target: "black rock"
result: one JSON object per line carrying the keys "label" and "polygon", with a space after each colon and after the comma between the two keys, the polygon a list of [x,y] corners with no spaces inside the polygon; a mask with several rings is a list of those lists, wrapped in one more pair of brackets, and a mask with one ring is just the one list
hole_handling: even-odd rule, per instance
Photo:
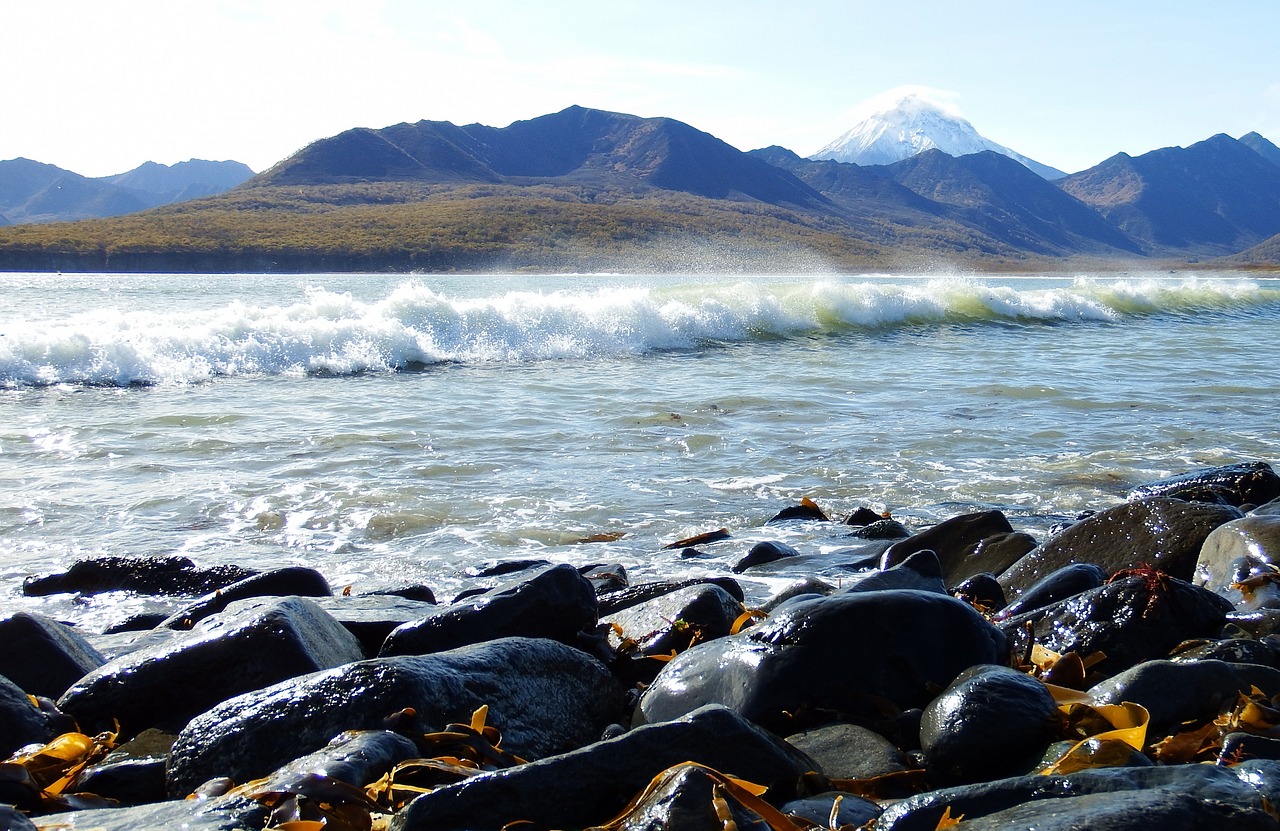
{"label": "black rock", "polygon": [[742,612],[742,604],[717,585],[701,584],[678,590],[619,612],[602,621],[621,628],[621,637],[631,640],[634,650],[643,655],[663,655],[683,651],[691,645],[729,635],[733,624]]}
{"label": "black rock", "polygon": [[27,693],[3,676],[0,676],[0,759],[8,758],[13,752],[30,743],[43,743],[53,738],[53,729],[47,717],[30,700]]}
{"label": "black rock", "polygon": [[160,626],[178,630],[189,630],[202,619],[225,610],[229,604],[239,600],[258,597],[303,596],[310,597],[326,597],[332,594],[329,584],[317,570],[305,567],[292,566],[255,574],[238,581],[209,594],[169,616]]}
{"label": "black rock", "polygon": [[260,777],[296,758],[317,749],[343,730],[382,729],[385,718],[410,707],[434,730],[455,722],[467,723],[480,705],[489,705],[489,723],[501,730],[504,748],[520,757],[533,760],[583,746],[600,735],[606,726],[622,719],[622,690],[602,664],[578,650],[553,641],[509,638],[436,654],[366,660],[308,675],[233,698],[192,719],[182,730],[171,751],[168,775],[170,795],[185,795],[202,782],[221,775],[240,782]]}
{"label": "black rock", "polygon": [[971,576],[949,590],[949,593],[989,613],[998,612],[1006,608],[1007,604],[1003,590],[994,574],[983,572]]}
{"label": "black rock", "polygon": [[[882,809],[875,802],[846,793],[838,792],[828,792],[785,802],[780,809],[786,815],[800,818],[809,822],[818,829],[835,828],[848,828],[852,829],[873,828],[872,822],[881,815]],[[839,803],[834,824],[830,823],[832,810],[838,799]]]}
{"label": "black rock", "polygon": [[597,595],[620,590],[626,588],[630,583],[625,566],[620,563],[611,563],[609,564],[597,564],[579,568],[579,572],[591,583]]}
{"label": "black rock", "polygon": [[543,569],[530,577],[502,585],[462,603],[436,607],[425,618],[398,626],[388,635],[380,651],[382,657],[438,652],[504,637],[545,638],[571,644],[577,643],[583,633],[594,629],[598,621],[598,604],[593,585],[572,566],[562,564]]}
{"label": "black rock", "polygon": [[745,557],[741,558],[732,568],[733,573],[741,573],[751,568],[784,559],[798,556],[799,552],[794,548],[778,541],[763,541],[752,546]]}
{"label": "black rock", "polygon": [[516,820],[528,820],[543,828],[580,828],[600,824],[615,816],[663,770],[687,761],[705,765],[722,773],[767,786],[793,781],[817,766],[802,753],[722,707],[703,708],[676,720],[637,728],[619,737],[526,765],[485,774],[434,790],[414,800],[394,818],[392,828],[398,831],[462,829],[495,831]]}
{"label": "black rock", "polygon": [[74,684],[58,702],[61,708],[75,717],[83,730],[93,733],[111,728],[116,719],[126,734],[133,734],[152,726],[181,723],[227,698],[294,677],[363,658],[357,639],[306,597],[239,600],[224,612],[201,621],[192,630],[112,660]]}
{"label": "black rock", "polygon": [[824,513],[818,505],[810,500],[806,499],[799,505],[789,506],[783,509],[766,521],[766,525],[795,520],[810,521],[829,521],[829,517]]}
{"label": "black rock", "polygon": [[888,519],[889,517],[864,506],[857,509],[845,518],[844,524],[854,526],[867,526],[883,519]]}
{"label": "black rock", "polygon": [[1219,660],[1230,663],[1255,664],[1280,669],[1280,643],[1273,639],[1260,640],[1249,638],[1229,638],[1220,640],[1209,640],[1180,648],[1170,656],[1172,660],[1179,662],[1198,660]]}
{"label": "black rock", "polygon": [[123,805],[135,805],[165,801],[167,797],[165,782],[166,759],[162,756],[147,758],[126,758],[117,760],[107,759],[86,769],[77,776],[70,791],[89,793],[117,801]]}
{"label": "black rock", "polygon": [[896,540],[909,538],[911,534],[907,528],[895,520],[889,519],[880,519],[863,526],[848,534],[847,536],[867,540]]}
{"label": "black rock", "polygon": [[1182,641],[1214,636],[1221,631],[1231,607],[1229,603],[1213,593],[1152,570],[1147,576],[1138,575],[1120,579],[1046,607],[1001,620],[997,625],[1016,641],[1030,623],[1037,641],[1059,653],[1076,652],[1082,659],[1101,651],[1106,657],[1096,666],[1099,671],[1111,674],[1121,672],[1141,662],[1166,656]]}
{"label": "black rock", "polygon": [[1101,586],[1106,582],[1108,575],[1104,569],[1091,563],[1074,563],[1062,567],[1048,574],[1029,587],[1004,609],[1002,617],[1011,617],[1038,609]]}
{"label": "black rock", "polygon": [[1268,464],[1260,462],[1250,462],[1197,470],[1138,486],[1130,491],[1127,498],[1132,501],[1158,496],[1188,499],[1207,493],[1223,495],[1231,505],[1239,506],[1248,503],[1259,505],[1280,497],[1280,478]]}
{"label": "black rock", "polygon": [[387,730],[350,730],[337,735],[326,745],[286,764],[263,779],[257,789],[263,792],[292,792],[299,782],[312,778],[321,777],[361,788],[376,782],[400,762],[421,757],[420,749],[410,738]]}
{"label": "black rock", "polygon": [[1057,704],[1046,686],[1035,678],[1006,666],[985,665],[973,667],[960,675],[945,691],[924,708],[920,733],[921,750],[925,753],[930,780],[937,785],[956,785],[1007,777],[1025,772],[1060,732]]}
{"label": "black rock", "polygon": [[38,831],[36,825],[24,814],[12,806],[0,804],[0,831]]}
{"label": "black rock", "polygon": [[1230,506],[1195,503],[1164,497],[1153,497],[1140,501],[1126,503],[1093,515],[1069,527],[1020,559],[998,577],[1008,594],[1020,594],[1046,575],[1073,563],[1093,563],[1103,568],[1108,574],[1149,564],[1179,579],[1190,581],[1203,543],[1213,529],[1242,515],[1239,510]]}
{"label": "black rock", "polygon": [[977,819],[967,820],[963,827],[971,831],[1005,831],[1016,828],[1033,828],[1037,831],[1078,831],[1083,828],[1092,831],[1200,831],[1206,827],[1246,831],[1276,830],[1277,822],[1262,804],[1249,808],[1222,804],[1164,790],[1143,790],[1124,793],[1098,793],[1016,806]]}
{"label": "black rock", "polygon": [[0,673],[29,694],[57,698],[84,675],[105,663],[106,659],[73,628],[40,614],[17,612],[0,618]]}
{"label": "black rock", "polygon": [[356,592],[354,596],[368,596],[372,597],[383,596],[399,597],[407,600],[433,604],[437,603],[436,595],[430,587],[420,584],[405,584],[391,587]]}
{"label": "black rock", "polygon": [[599,598],[599,612],[601,616],[613,615],[622,610],[674,591],[694,585],[709,584],[718,586],[740,602],[745,601],[745,594],[736,579],[727,577],[694,578],[678,581],[656,581],[637,584],[620,590],[602,594]]}
{"label": "black rock", "polygon": [[[947,810],[952,818],[964,817],[966,827],[998,827],[1008,829],[1041,828],[1040,820],[1025,817],[1033,809],[1056,829],[1077,828],[1110,828],[1105,819],[1070,799],[1096,794],[1119,795],[1137,805],[1151,806],[1150,796],[1158,802],[1171,795],[1185,795],[1193,803],[1231,807],[1239,811],[1251,812],[1262,809],[1263,799],[1270,801],[1279,795],[1276,788],[1280,775],[1280,762],[1252,762],[1230,768],[1201,765],[1183,765],[1094,769],[1066,775],[1033,775],[935,790],[896,802],[886,808],[876,825],[876,831],[935,831]],[[975,823],[1003,812],[1017,809],[1019,819],[999,820],[980,826]],[[1178,828],[1234,828],[1238,826],[1206,822],[1202,815],[1200,826],[1171,825]],[[1171,814],[1161,809],[1158,815],[1172,824]],[[1063,818],[1074,816],[1075,825],[1062,825]],[[1104,802],[1118,811],[1118,802]],[[1193,809],[1187,816],[1198,816]]]}
{"label": "black rock", "polygon": [[833,779],[862,779],[908,769],[908,760],[900,749],[878,733],[857,724],[839,722],[788,736],[786,741],[813,759],[827,776]]}
{"label": "black rock", "polygon": [[952,584],[980,572],[999,573],[1035,546],[1025,533],[1009,538],[1015,532],[1003,513],[993,510],[962,515],[951,518],[892,545],[881,558],[881,568],[888,568],[901,562],[913,553],[924,550],[932,550],[937,554],[942,565],[944,579]]}
{"label": "black rock", "polygon": [[1006,637],[969,605],[947,595],[911,590],[889,589],[793,601],[777,609],[769,619],[736,635],[696,646],[667,663],[642,698],[636,719],[644,723],[671,720],[709,703],[723,704],[781,736],[836,720],[880,719],[888,709],[923,706],[968,667],[983,663],[1004,663],[1008,655]]}
{"label": "black rock", "polygon": [[419,620],[433,613],[437,607],[432,603],[408,599],[395,595],[369,595],[323,597],[314,599],[315,604],[323,609],[355,636],[360,643],[366,658],[376,656],[390,633],[400,626]]}
{"label": "black rock", "polygon": [[77,561],[65,573],[28,577],[24,582],[23,591],[26,596],[42,596],[59,593],[95,594],[115,590],[126,590],[146,594],[205,594],[251,576],[256,572],[236,566],[197,567],[189,558],[179,556],[133,558],[106,557]]}
{"label": "black rock", "polygon": [[1131,702],[1142,705],[1149,711],[1148,741],[1153,742],[1157,736],[1183,722],[1212,719],[1219,714],[1220,708],[1232,705],[1241,693],[1246,693],[1255,685],[1269,697],[1280,693],[1280,670],[1251,664],[1232,664],[1215,660],[1178,662],[1152,659],[1093,686],[1088,693],[1101,704]]}
{"label": "black rock", "polygon": [[838,593],[854,593],[895,589],[911,589],[942,594],[948,594],[943,578],[941,565],[937,556],[933,551],[925,549],[914,553],[895,565],[882,571],[872,572]]}

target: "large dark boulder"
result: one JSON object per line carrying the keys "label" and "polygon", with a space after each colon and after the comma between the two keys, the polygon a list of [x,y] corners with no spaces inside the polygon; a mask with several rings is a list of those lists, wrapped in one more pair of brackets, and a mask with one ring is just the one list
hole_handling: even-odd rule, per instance
{"label": "large dark boulder", "polygon": [[733,624],[742,612],[742,604],[718,586],[704,583],[684,588],[626,609],[601,621],[619,628],[621,635],[614,634],[614,639],[623,638],[624,649],[646,655],[664,655],[685,650],[691,645],[729,635]]}
{"label": "large dark boulder", "polygon": [[921,748],[925,755],[931,782],[938,785],[951,785],[985,781],[1025,773],[1040,757],[1060,732],[1057,704],[1046,686],[1035,678],[1006,666],[984,665],[965,671],[940,695],[924,708],[920,732]]}
{"label": "large dark boulder", "polygon": [[856,593],[897,589],[910,589],[948,595],[940,561],[934,551],[926,549],[913,553],[897,564],[882,570],[873,572],[859,579],[839,593]]}
{"label": "large dark boulder", "polygon": [[1141,705],[1149,711],[1148,741],[1152,741],[1164,732],[1184,722],[1212,719],[1218,715],[1221,708],[1231,706],[1241,693],[1246,694],[1255,686],[1269,697],[1280,693],[1280,670],[1260,665],[1231,663],[1211,659],[1183,662],[1164,660],[1147,661],[1093,686],[1088,694],[1098,702],[1116,704],[1130,701]]}
{"label": "large dark boulder", "polygon": [[562,564],[543,569],[532,576],[507,583],[461,602],[435,608],[425,618],[399,626],[388,635],[380,653],[383,657],[401,655],[427,654],[505,637],[544,638],[570,644],[578,643],[582,634],[595,628],[598,620],[598,604],[592,584],[571,565]]}
{"label": "large dark boulder", "polygon": [[1238,509],[1227,505],[1195,503],[1164,497],[1125,503],[1093,515],[1072,525],[1020,559],[999,577],[1000,582],[1010,594],[1019,594],[1048,574],[1072,563],[1094,563],[1110,573],[1149,564],[1183,580],[1190,580],[1203,543],[1213,529],[1242,515]]}
{"label": "large dark boulder", "polygon": [[1128,793],[1097,793],[1055,800],[1047,804],[1037,802],[1015,806],[999,812],[965,822],[962,827],[968,831],[1005,831],[1016,828],[1033,828],[1037,831],[1163,831],[1200,831],[1207,828],[1231,829],[1235,831],[1275,831],[1280,825],[1261,803],[1249,808],[1198,799],[1184,794],[1160,790],[1144,790]]}
{"label": "large dark boulder", "polygon": [[107,659],[73,628],[37,613],[17,612],[0,618],[0,673],[31,695],[57,698],[84,675],[105,663]]}
{"label": "large dark boulder", "polygon": [[323,576],[315,569],[298,566],[291,566],[252,575],[220,589],[203,597],[173,614],[159,625],[167,628],[183,630],[192,628],[200,620],[222,611],[235,601],[258,597],[298,596],[315,597],[326,597],[332,594],[331,588]]}
{"label": "large dark boulder", "polygon": [[1109,575],[1103,568],[1091,563],[1074,563],[1058,569],[1044,576],[1021,593],[1016,600],[1006,606],[1002,611],[1001,617],[1011,617],[1036,610],[1101,586],[1105,583]]}
{"label": "large dark boulder", "polygon": [[838,722],[788,736],[786,741],[813,759],[828,777],[835,779],[856,779],[867,778],[908,769],[908,761],[904,753],[894,744],[876,732],[857,724]]}
{"label": "large dark boulder", "polygon": [[27,578],[22,586],[26,596],[42,596],[59,593],[95,594],[116,590],[134,591],[143,594],[188,594],[201,595],[212,592],[253,575],[254,571],[231,565],[200,567],[187,557],[180,556],[134,557],[104,557],[78,561],[65,572]]}
{"label": "large dark boulder", "polygon": [[881,567],[888,568],[901,562],[914,553],[930,549],[938,555],[947,584],[957,583],[975,574],[983,572],[999,573],[1036,546],[1035,541],[1026,534],[1015,532],[1005,515],[997,509],[956,516],[893,544],[882,556]]}
{"label": "large dark boulder", "polygon": [[1230,603],[1209,591],[1153,570],[1142,574],[1113,580],[1104,585],[1042,608],[1000,620],[998,626],[1015,641],[1026,633],[1028,624],[1039,643],[1059,653],[1074,652],[1084,659],[1100,651],[1106,656],[1097,666],[1098,671],[1114,674],[1147,660],[1164,657],[1185,640],[1218,636],[1232,609]]}
{"label": "large dark boulder", "polygon": [[53,737],[53,729],[44,713],[34,705],[23,690],[3,676],[0,676],[0,759],[8,758],[14,751],[30,743],[45,742]]}
{"label": "large dark boulder", "polygon": [[263,776],[294,759],[319,748],[343,730],[381,729],[388,716],[412,707],[427,724],[438,730],[450,723],[467,723],[475,709],[488,704],[489,723],[501,730],[504,748],[525,759],[536,759],[584,746],[599,737],[606,726],[622,718],[622,690],[603,665],[579,650],[547,639],[508,638],[435,654],[365,660],[291,680],[230,699],[191,720],[180,733],[170,753],[169,786],[171,795],[184,795],[208,779],[223,775],[240,782]]}
{"label": "large dark boulder", "polygon": [[485,774],[437,789],[418,798],[398,814],[392,826],[396,831],[497,830],[514,821],[527,820],[542,828],[578,828],[601,824],[617,814],[663,770],[683,762],[693,762],[761,785],[789,784],[817,766],[806,755],[721,706],[696,710],[682,719],[640,727],[615,738],[530,764]]}
{"label": "large dark boulder", "polygon": [[135,734],[148,727],[162,725],[178,726],[193,716],[229,698],[288,679],[363,658],[363,654],[355,637],[307,598],[272,598],[239,601],[222,613],[202,620],[194,629],[114,659],[80,680],[58,701],[61,708],[75,717],[85,732],[109,730],[116,719],[126,734]]}
{"label": "large dark boulder", "polygon": [[642,697],[637,719],[643,723],[675,719],[709,703],[723,704],[782,736],[834,720],[881,719],[887,710],[921,707],[970,665],[1004,662],[1007,656],[1007,638],[969,605],[950,596],[920,591],[891,589],[795,600],[783,605],[767,620],[737,635],[694,647],[668,662]]}
{"label": "large dark boulder", "polygon": [[436,604],[390,595],[369,595],[324,597],[314,599],[317,605],[331,615],[354,635],[361,644],[367,658],[376,656],[390,633],[400,626],[422,619],[432,613]]}
{"label": "large dark boulder", "polygon": [[1132,501],[1158,496],[1167,496],[1193,501],[1223,501],[1235,506],[1264,504],[1280,496],[1280,478],[1268,464],[1260,462],[1250,462],[1197,470],[1138,486],[1129,492],[1128,499]]}
{"label": "large dark boulder", "polygon": [[[1192,816],[1207,820],[1190,807],[1192,802],[1214,806],[1229,806],[1237,810],[1218,818],[1241,818],[1263,809],[1264,801],[1274,804],[1280,782],[1280,763],[1254,761],[1230,768],[1207,765],[1184,765],[1090,769],[1067,775],[1029,775],[976,784],[939,789],[908,798],[888,806],[876,824],[876,831],[935,831],[947,810],[952,818],[965,817],[963,826],[1007,829],[1042,828],[1039,821],[1027,819],[1025,812],[1037,807],[1042,815],[1052,819],[1054,829],[1110,828],[1100,813],[1078,803],[1073,809],[1071,799],[1096,794],[1121,795],[1139,805],[1168,804],[1165,798],[1183,794],[1192,801],[1177,803]],[[981,826],[969,825],[1014,809],[1020,813],[1006,822],[996,820]],[[1168,826],[1182,828],[1235,828],[1235,825],[1204,821],[1198,826]],[[1159,815],[1171,823],[1176,812],[1159,809]],[[1118,828],[1147,828],[1151,826],[1121,824]],[[1123,800],[1102,803],[1118,809]],[[1063,820],[1074,814],[1074,826]]]}

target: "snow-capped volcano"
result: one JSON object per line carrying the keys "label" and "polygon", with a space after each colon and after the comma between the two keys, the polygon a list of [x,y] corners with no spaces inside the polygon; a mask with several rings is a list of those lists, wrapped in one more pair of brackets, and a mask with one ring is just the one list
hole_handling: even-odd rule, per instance
{"label": "snow-capped volcano", "polygon": [[1044,178],[1052,180],[1066,176],[1064,172],[1035,161],[980,135],[972,125],[952,108],[947,109],[915,92],[908,92],[882,99],[873,99],[867,116],[846,133],[811,156],[815,160],[833,160],[864,165],[890,164],[934,148],[954,157],[986,151],[993,151],[1014,159]]}

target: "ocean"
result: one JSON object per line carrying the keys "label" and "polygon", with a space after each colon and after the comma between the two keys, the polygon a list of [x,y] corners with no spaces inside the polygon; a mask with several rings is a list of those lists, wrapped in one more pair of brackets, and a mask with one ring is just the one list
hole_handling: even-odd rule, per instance
{"label": "ocean", "polygon": [[[146,607],[129,596],[24,598],[22,578],[95,556],[186,555],[201,565],[314,566],[335,586],[360,591],[424,582],[443,599],[472,584],[484,566],[515,559],[624,565],[632,580],[725,573],[756,541],[785,541],[805,557],[741,574],[750,600],[759,601],[802,573],[840,582],[856,541],[839,519],[864,505],[917,529],[960,513],[999,508],[1016,528],[1043,539],[1057,522],[1119,503],[1136,484],[1192,469],[1243,461],[1280,462],[1280,279],[1255,274],[1168,273],[1034,275],[204,275],[0,274],[0,554],[0,608],[38,610],[95,630]],[[764,525],[775,513],[808,496],[837,521]],[[731,535],[689,559],[664,545],[722,527]]]}

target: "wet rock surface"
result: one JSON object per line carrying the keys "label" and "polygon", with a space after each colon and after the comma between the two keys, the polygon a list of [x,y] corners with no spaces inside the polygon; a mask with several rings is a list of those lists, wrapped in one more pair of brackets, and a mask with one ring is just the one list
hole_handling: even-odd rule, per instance
{"label": "wet rock surface", "polygon": [[0,675],[0,757],[5,757],[29,743],[46,741],[52,737],[53,729],[45,715],[30,701],[25,691],[4,677]]}
{"label": "wet rock surface", "polygon": [[262,776],[297,757],[323,746],[335,735],[351,729],[381,729],[388,716],[412,707],[425,723],[438,729],[451,722],[467,722],[475,709],[488,704],[490,722],[500,729],[508,751],[533,760],[587,744],[622,716],[622,690],[603,665],[578,650],[553,641],[509,638],[427,656],[405,656],[359,661],[231,698],[192,719],[180,732],[171,752],[168,774],[170,795],[181,796],[208,779],[223,775],[239,781]]}
{"label": "wet rock surface", "polygon": [[126,590],[146,594],[203,594],[215,591],[257,573],[237,566],[198,567],[191,559],[180,556],[139,558],[107,557],[78,561],[65,572],[26,578],[23,587],[24,595],[35,596],[72,592],[90,595],[115,590]]}
{"label": "wet rock surface", "polygon": [[1238,509],[1227,505],[1195,503],[1159,496],[1120,505],[1093,515],[1072,525],[1021,558],[1000,575],[1000,582],[1011,594],[1019,594],[1048,574],[1074,563],[1093,563],[1111,575],[1120,570],[1150,565],[1182,580],[1191,580],[1202,544],[1213,529],[1242,515]]}
{"label": "wet rock surface", "polygon": [[107,659],[74,629],[42,615],[19,612],[0,618],[0,673],[29,694],[57,698],[84,675],[105,663]]}
{"label": "wet rock surface", "polygon": [[1212,501],[1222,500],[1231,505],[1261,505],[1280,497],[1280,478],[1268,463],[1250,462],[1192,471],[1142,485],[1130,491],[1127,498],[1132,501],[1158,496],[1167,496],[1189,500]]}

